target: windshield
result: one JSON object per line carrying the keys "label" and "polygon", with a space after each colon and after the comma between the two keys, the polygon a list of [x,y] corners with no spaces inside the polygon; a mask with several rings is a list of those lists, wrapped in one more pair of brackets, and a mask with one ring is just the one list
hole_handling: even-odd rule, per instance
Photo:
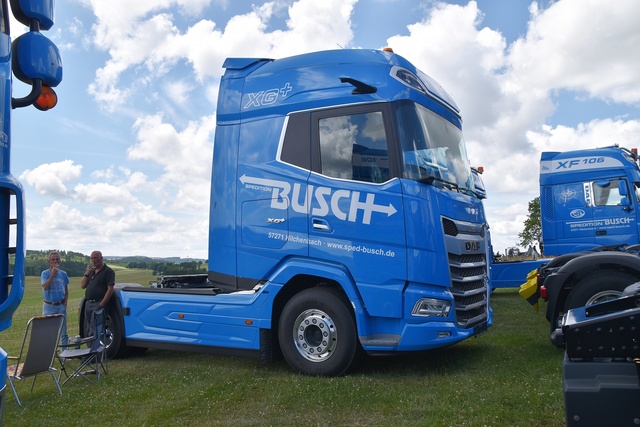
{"label": "windshield", "polygon": [[469,163],[461,130],[440,116],[418,104],[412,103],[403,103],[397,108],[396,113],[398,124],[398,131],[403,158],[403,178],[415,180],[424,180],[440,186],[452,188],[452,186],[442,185],[447,183],[452,184],[462,189],[474,190],[473,180],[471,176]]}

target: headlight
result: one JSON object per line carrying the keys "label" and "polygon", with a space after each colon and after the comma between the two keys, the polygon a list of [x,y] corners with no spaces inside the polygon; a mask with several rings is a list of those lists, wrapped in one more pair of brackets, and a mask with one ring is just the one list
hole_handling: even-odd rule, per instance
{"label": "headlight", "polygon": [[413,316],[428,317],[448,317],[450,312],[451,306],[451,301],[432,298],[422,298],[415,303],[412,313]]}

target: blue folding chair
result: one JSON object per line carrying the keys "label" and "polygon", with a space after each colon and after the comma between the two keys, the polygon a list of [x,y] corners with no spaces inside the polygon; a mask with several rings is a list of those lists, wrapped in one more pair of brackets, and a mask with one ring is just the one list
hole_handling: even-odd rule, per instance
{"label": "blue folding chair", "polygon": [[15,387],[15,381],[33,377],[32,392],[38,374],[50,372],[61,396],[62,393],[55,368],[53,366],[64,317],[60,314],[33,317],[28,321],[19,356],[15,357],[9,355],[8,360],[16,361],[7,366],[7,378],[18,405],[22,406]]}
{"label": "blue folding chair", "polygon": [[[63,350],[57,355],[61,366],[60,378],[64,372],[66,378],[62,384],[66,384],[71,379],[77,377],[81,377],[93,384],[91,379],[86,376],[90,373],[96,373],[96,381],[100,380],[101,370],[106,374],[108,373],[106,349],[106,329],[104,326],[104,314],[102,308],[94,313],[94,332],[92,336],[83,338],[81,341],[62,346]],[[85,348],[70,348],[73,347],[81,347],[84,345],[88,346]],[[74,369],[72,366],[75,360],[77,364]],[[68,372],[68,367],[71,372]]]}

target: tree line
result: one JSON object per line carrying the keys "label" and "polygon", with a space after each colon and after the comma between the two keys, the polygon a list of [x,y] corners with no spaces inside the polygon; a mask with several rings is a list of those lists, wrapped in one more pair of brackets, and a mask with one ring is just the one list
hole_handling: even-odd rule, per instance
{"label": "tree line", "polygon": [[[105,257],[105,264],[120,266],[131,269],[139,269],[152,270],[153,275],[175,275],[207,273],[207,262],[200,260],[193,260],[181,262],[163,259],[155,259],[147,257],[134,257],[112,258]],[[61,262],[61,267],[70,277],[78,277],[83,275],[90,260],[89,255],[71,251],[55,250],[60,254]],[[27,250],[25,262],[25,274],[28,276],[40,276],[42,271],[49,268],[48,257],[53,250]]]}

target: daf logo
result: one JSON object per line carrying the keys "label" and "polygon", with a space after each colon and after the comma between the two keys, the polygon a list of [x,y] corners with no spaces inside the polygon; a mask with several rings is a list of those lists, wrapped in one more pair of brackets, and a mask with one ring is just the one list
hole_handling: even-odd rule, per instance
{"label": "daf logo", "polygon": [[475,251],[479,250],[479,243],[474,241],[468,241],[470,242],[465,242],[465,250],[468,251]]}
{"label": "daf logo", "polygon": [[585,213],[585,211],[581,209],[573,209],[569,214],[571,217],[575,219],[584,217]]}

